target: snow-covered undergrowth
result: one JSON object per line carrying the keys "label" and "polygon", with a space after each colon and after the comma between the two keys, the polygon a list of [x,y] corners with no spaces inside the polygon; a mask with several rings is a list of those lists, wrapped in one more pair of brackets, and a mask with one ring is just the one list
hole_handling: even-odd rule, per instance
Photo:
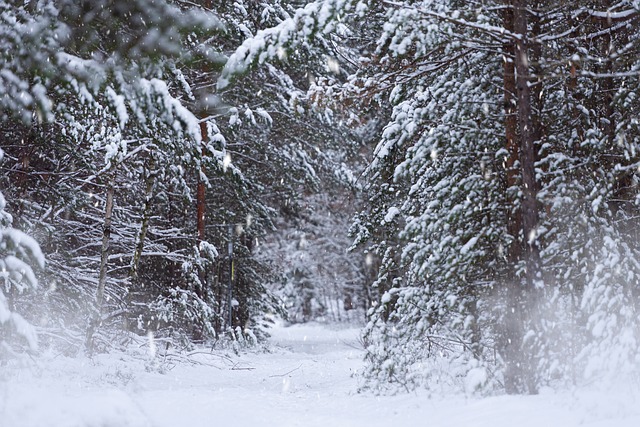
{"label": "snow-covered undergrowth", "polygon": [[435,394],[426,390],[394,396],[376,396],[358,391],[363,354],[357,328],[333,329],[318,325],[298,325],[290,327],[279,326],[272,330],[272,347],[236,355],[202,350],[183,355],[158,349],[153,360],[147,346],[124,353],[101,355],[91,358],[68,358],[51,352],[38,358],[9,362],[0,369],[0,427],[191,427],[224,425],[243,426],[450,426],[454,427],[551,426],[640,426],[639,392],[630,381],[603,389],[587,387],[564,391],[544,390],[538,396],[512,396],[480,397],[469,394]]}

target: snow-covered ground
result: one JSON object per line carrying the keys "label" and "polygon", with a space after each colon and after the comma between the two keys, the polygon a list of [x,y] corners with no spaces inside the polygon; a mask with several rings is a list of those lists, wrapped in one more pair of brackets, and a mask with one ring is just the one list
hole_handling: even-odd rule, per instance
{"label": "snow-covered ground", "polygon": [[104,355],[90,359],[49,355],[37,360],[23,361],[21,368],[14,365],[0,366],[0,427],[121,427],[306,426],[395,426],[508,427],[587,426],[640,427],[640,400],[638,392],[629,386],[599,391],[585,389],[561,392],[547,391],[537,396],[502,396],[486,398],[460,395],[434,396],[425,391],[406,395],[383,397],[357,392],[358,380],[355,374],[363,363],[357,329],[332,329],[315,325],[276,328],[273,332],[273,346],[271,352],[252,352],[241,356],[203,353],[192,355],[189,362],[172,357],[152,369],[142,355]]}

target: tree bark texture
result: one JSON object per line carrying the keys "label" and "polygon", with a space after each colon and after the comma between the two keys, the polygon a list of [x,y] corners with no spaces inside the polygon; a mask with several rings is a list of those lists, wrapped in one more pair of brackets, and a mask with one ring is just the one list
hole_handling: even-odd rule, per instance
{"label": "tree bark texture", "polygon": [[86,338],[85,347],[88,354],[92,354],[94,345],[94,335],[100,324],[101,320],[107,274],[110,240],[112,221],[112,217],[114,202],[115,173],[112,174],[108,181],[106,198],[105,215],[103,230],[101,249],[101,257],[97,291],[94,308],[88,329]]}
{"label": "tree bark texture", "polygon": [[526,7],[528,3],[524,0],[514,0],[514,32],[519,36],[515,43],[515,56],[518,127],[520,135],[520,165],[522,180],[523,195],[522,206],[522,228],[524,241],[526,269],[526,287],[532,290],[539,275],[539,252],[537,240],[538,213],[537,186],[535,171],[536,154],[534,137],[536,132],[533,126],[533,115],[530,85],[531,81],[529,60],[528,21]]}
{"label": "tree bark texture", "polygon": [[[540,131],[535,128],[537,123],[532,101],[532,81],[530,58],[531,50],[528,39],[529,27],[525,0],[507,0],[504,15],[504,28],[516,35],[513,41],[505,43],[504,83],[506,148],[509,156],[506,163],[507,199],[508,204],[507,231],[514,239],[507,252],[507,258],[509,271],[506,277],[505,310],[498,343],[505,365],[505,388],[508,394],[536,393],[535,367],[535,357],[532,350],[524,345],[524,337],[532,325],[536,282],[540,279],[537,231],[539,217],[537,196],[538,186],[535,173],[536,151],[535,143]],[[523,261],[525,269],[524,278],[517,275]],[[517,195],[516,189],[522,190]]]}
{"label": "tree bark texture", "polygon": [[[507,231],[513,240],[507,251],[507,259],[511,265],[517,264],[522,256],[522,240],[520,236],[522,229],[522,212],[518,206],[517,191],[520,180],[518,125],[516,89],[516,81],[514,55],[515,44],[511,40],[503,45],[504,100],[505,110],[505,144],[508,154],[505,164],[507,199]],[[513,9],[507,7],[504,11],[505,30],[513,33]]]}
{"label": "tree bark texture", "polygon": [[[197,225],[198,241],[203,241],[205,238],[205,196],[206,198],[205,189],[205,184],[201,176],[204,172],[204,167],[202,164],[198,173],[197,196]],[[204,159],[205,153],[205,143],[208,138],[207,131],[207,124],[204,121],[200,123],[202,142],[202,156],[201,163]]]}

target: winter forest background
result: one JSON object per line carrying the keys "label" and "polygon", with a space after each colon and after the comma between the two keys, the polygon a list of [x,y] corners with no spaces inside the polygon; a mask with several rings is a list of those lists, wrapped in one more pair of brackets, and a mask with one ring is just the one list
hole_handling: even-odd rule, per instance
{"label": "winter forest background", "polygon": [[443,368],[453,376],[473,376],[482,392],[535,393],[542,387],[574,384],[617,375],[637,378],[640,363],[638,317],[640,285],[639,194],[640,158],[640,2],[636,0],[521,1],[387,0],[238,0],[234,1],[132,0],[0,0],[0,360],[57,347],[69,355],[116,351],[151,334],[166,345],[246,348],[268,339],[269,323],[279,315],[291,321],[362,322],[366,361],[362,387],[378,393],[414,390],[440,380]]}

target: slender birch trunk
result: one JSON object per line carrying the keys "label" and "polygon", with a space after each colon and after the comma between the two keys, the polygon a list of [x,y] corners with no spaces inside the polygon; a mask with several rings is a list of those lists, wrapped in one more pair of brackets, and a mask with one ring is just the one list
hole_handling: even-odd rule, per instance
{"label": "slender birch trunk", "polygon": [[114,201],[115,171],[112,173],[108,181],[106,198],[105,215],[103,230],[101,250],[101,258],[98,284],[94,306],[93,313],[88,327],[85,345],[87,353],[92,354],[94,345],[94,336],[101,323],[102,312],[107,274],[111,230]]}

